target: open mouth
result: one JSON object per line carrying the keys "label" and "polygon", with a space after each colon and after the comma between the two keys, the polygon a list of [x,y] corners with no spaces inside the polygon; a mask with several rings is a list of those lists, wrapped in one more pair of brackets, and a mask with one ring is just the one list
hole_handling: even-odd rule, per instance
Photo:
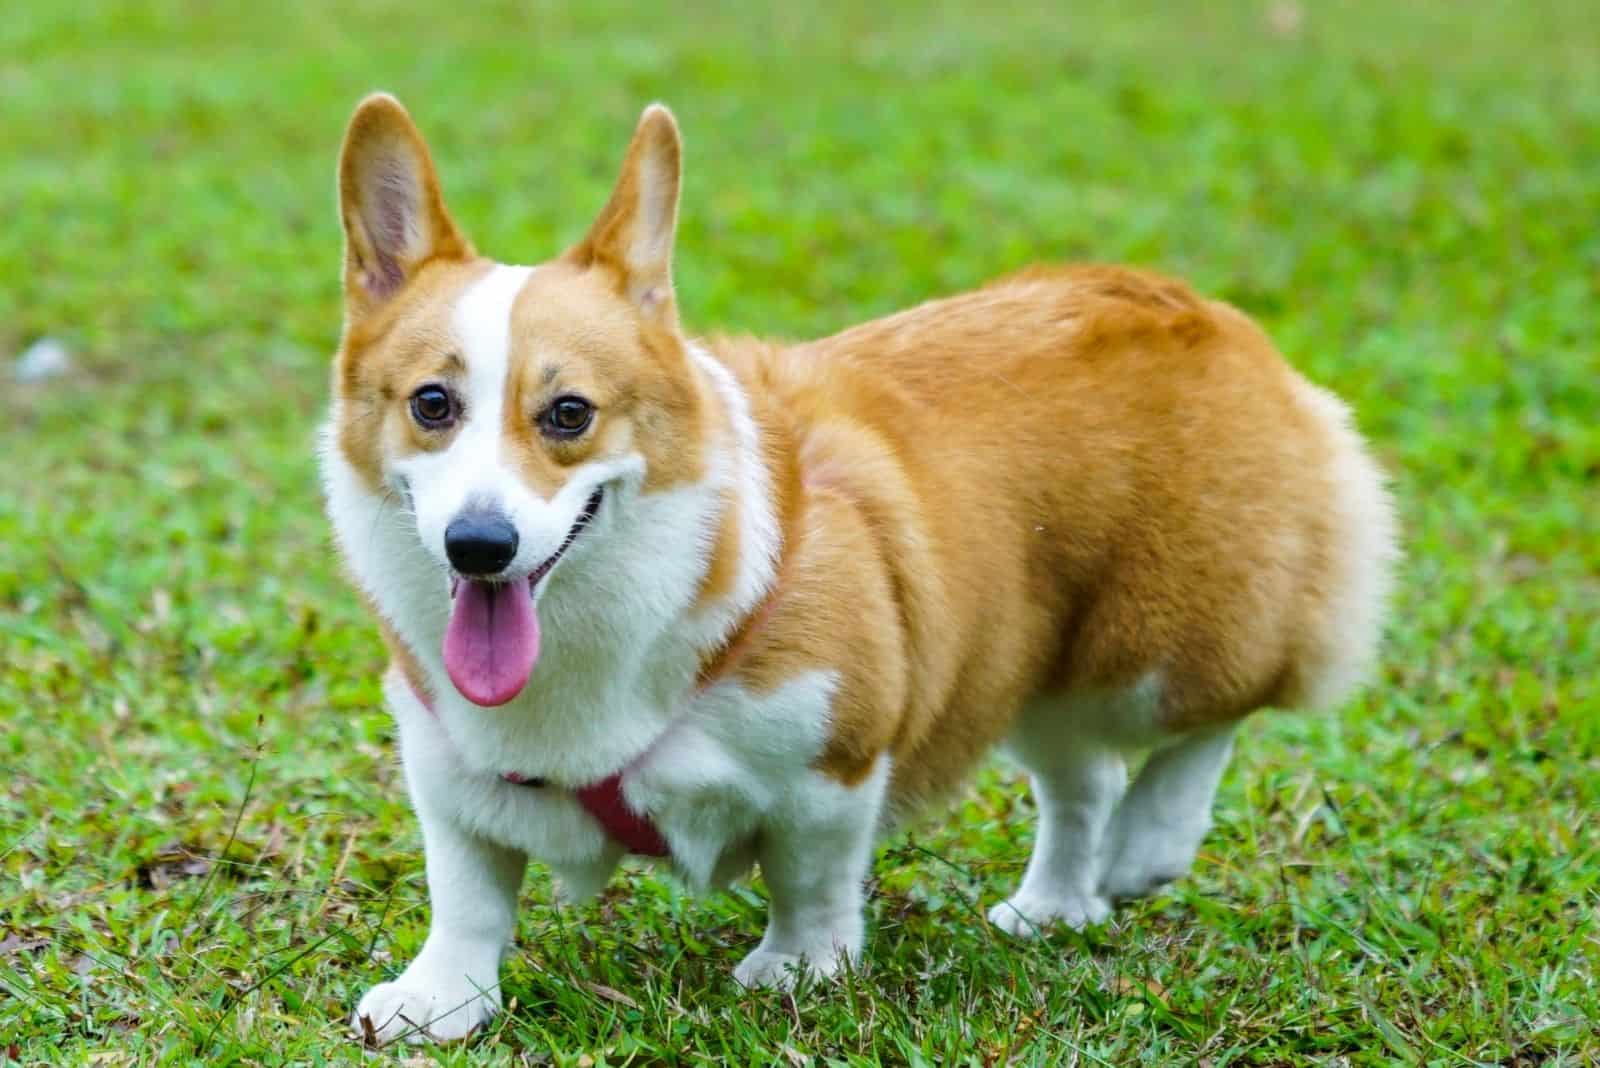
{"label": "open mouth", "polygon": [[524,579],[500,581],[457,578],[451,584],[451,611],[442,651],[446,670],[459,692],[475,704],[489,708],[507,703],[524,689],[540,652],[540,629],[532,595],[537,587],[598,513],[604,489],[595,489],[557,549]]}
{"label": "open mouth", "polygon": [[593,492],[580,512],[566,536],[553,554],[544,561],[529,575],[528,582],[530,592],[561,558],[596,515],[601,503],[604,490],[602,486]]}

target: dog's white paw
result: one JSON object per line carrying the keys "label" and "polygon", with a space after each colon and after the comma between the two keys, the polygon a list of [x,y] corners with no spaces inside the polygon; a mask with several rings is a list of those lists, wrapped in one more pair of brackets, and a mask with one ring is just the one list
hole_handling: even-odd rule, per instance
{"label": "dog's white paw", "polygon": [[1187,872],[1187,866],[1171,865],[1167,867],[1120,863],[1108,871],[1102,881],[1099,891],[1109,899],[1116,901],[1128,901],[1151,895],[1161,888],[1183,877]]}
{"label": "dog's white paw", "polygon": [[991,908],[988,914],[989,922],[1010,935],[1022,938],[1036,937],[1054,926],[1065,926],[1077,930],[1102,922],[1110,915],[1111,907],[1106,898],[1095,895],[1072,895],[1048,896],[1020,890],[1009,899]]}
{"label": "dog's white paw", "polygon": [[482,990],[462,976],[454,983],[424,982],[412,976],[409,970],[395,981],[380,984],[369,991],[360,1001],[352,1019],[352,1028],[358,1037],[383,1045],[402,1038],[415,1043],[430,1041],[455,1041],[463,1039],[488,1022],[501,1006],[498,991],[494,989]]}
{"label": "dog's white paw", "polygon": [[838,948],[829,948],[815,953],[799,954],[785,953],[761,947],[749,954],[736,968],[733,974],[735,980],[747,988],[772,988],[784,990],[792,989],[802,977],[831,978],[839,972],[848,956]]}
{"label": "dog's white paw", "polygon": [[806,971],[807,965],[805,959],[797,955],[776,952],[764,949],[758,949],[751,953],[734,969],[733,978],[745,988],[757,988],[772,987],[782,989],[791,989]]}

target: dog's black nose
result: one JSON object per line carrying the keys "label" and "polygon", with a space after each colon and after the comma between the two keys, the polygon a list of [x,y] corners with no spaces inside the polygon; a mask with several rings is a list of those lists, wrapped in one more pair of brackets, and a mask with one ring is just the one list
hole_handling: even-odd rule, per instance
{"label": "dog's black nose", "polygon": [[458,516],[449,523],[445,532],[446,553],[451,564],[462,575],[472,577],[492,576],[503,571],[516,555],[519,539],[515,527],[506,519],[498,515],[482,512],[469,512]]}

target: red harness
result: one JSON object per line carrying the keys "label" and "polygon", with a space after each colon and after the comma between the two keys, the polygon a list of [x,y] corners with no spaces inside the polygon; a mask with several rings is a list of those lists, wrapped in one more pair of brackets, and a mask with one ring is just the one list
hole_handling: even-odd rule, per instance
{"label": "red harness", "polygon": [[[602,827],[608,836],[634,854],[653,857],[666,857],[670,855],[668,843],[650,818],[630,807],[623,796],[621,788],[622,776],[619,771],[606,778],[573,790],[572,794],[583,807]],[[506,782],[535,789],[549,789],[549,782],[544,778],[526,776],[518,772],[503,772],[500,777]],[[426,710],[437,719],[431,699],[408,678],[413,694]]]}

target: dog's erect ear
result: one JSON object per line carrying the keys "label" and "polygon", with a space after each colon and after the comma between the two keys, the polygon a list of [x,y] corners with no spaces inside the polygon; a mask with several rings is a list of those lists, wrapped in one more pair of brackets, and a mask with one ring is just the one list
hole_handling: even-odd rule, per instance
{"label": "dog's erect ear", "polygon": [[341,216],[345,233],[345,286],[347,314],[353,319],[369,313],[398,292],[424,264],[435,259],[469,259],[474,252],[449,217],[426,144],[403,106],[392,96],[376,92],[360,102],[347,128],[340,156],[338,178]]}
{"label": "dog's erect ear", "polygon": [[619,178],[609,200],[584,239],[566,257],[582,266],[610,271],[622,293],[637,305],[642,314],[669,324],[675,322],[671,267],[681,175],[681,140],[676,122],[667,107],[653,103],[643,112],[623,162]]}

